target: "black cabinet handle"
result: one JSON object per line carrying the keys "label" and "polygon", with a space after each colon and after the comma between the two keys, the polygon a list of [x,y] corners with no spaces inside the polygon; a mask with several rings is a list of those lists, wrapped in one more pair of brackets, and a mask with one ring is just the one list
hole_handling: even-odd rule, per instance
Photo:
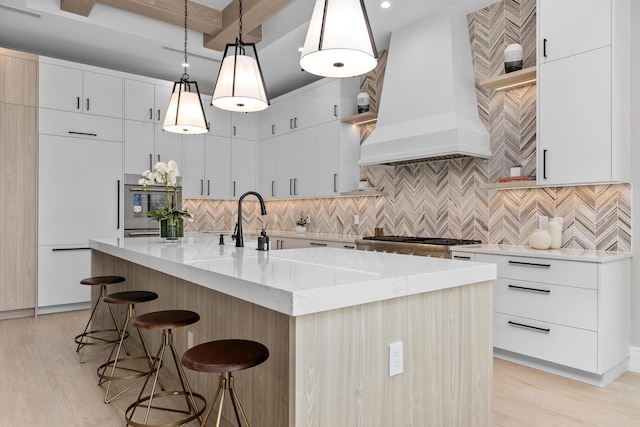
{"label": "black cabinet handle", "polygon": [[334,105],[334,117],[338,117],[338,110],[337,105]]}
{"label": "black cabinet handle", "polygon": [[90,109],[90,101],[88,97],[86,100],[86,111],[89,111]]}
{"label": "black cabinet handle", "polygon": [[157,162],[160,162],[161,160],[160,161],[161,157],[159,153],[157,156]]}
{"label": "black cabinet handle", "polygon": [[80,110],[80,97],[77,97],[77,109]]}
{"label": "black cabinet handle", "polygon": [[202,179],[200,180],[201,184],[201,196],[205,195],[204,194],[204,180]]}
{"label": "black cabinet handle", "polygon": [[156,120],[159,121],[160,121],[160,109],[158,109],[157,112],[157,116]]}
{"label": "black cabinet handle", "polygon": [[[210,181],[208,178],[207,183],[207,196],[210,196]],[[235,194],[235,189],[234,191],[234,196]]]}
{"label": "black cabinet handle", "polygon": [[236,127],[234,124],[233,129],[233,136],[236,136],[237,132],[236,131]]}
{"label": "black cabinet handle", "polygon": [[469,256],[464,256],[454,255],[453,258],[456,259],[469,260],[472,258]]}
{"label": "black cabinet handle", "polygon": [[297,195],[297,178],[294,178],[293,181],[293,195]]}
{"label": "black cabinet handle", "polygon": [[149,110],[149,120],[153,120],[153,110],[151,107]]}
{"label": "black cabinet handle", "polygon": [[80,132],[76,131],[68,131],[69,134],[76,135],[90,136],[97,137],[97,134],[95,133]]}
{"label": "black cabinet handle", "polygon": [[515,327],[518,327],[543,333],[548,333],[550,332],[550,328],[545,328],[537,327],[520,323],[511,321],[508,321],[508,324]]}
{"label": "black cabinet handle", "polygon": [[236,194],[236,181],[233,181],[233,195],[235,198]]}
{"label": "black cabinet handle", "polygon": [[120,182],[121,182],[118,178],[117,183],[117,230],[121,229],[120,228],[120,218],[119,214],[120,210]]}
{"label": "black cabinet handle", "polygon": [[290,129],[293,129],[293,118],[291,118],[290,121]]}
{"label": "black cabinet handle", "polygon": [[355,246],[351,245],[343,245],[343,248],[350,249],[355,249]]}
{"label": "black cabinet handle", "polygon": [[543,57],[547,57],[547,49],[546,51],[547,45],[547,40],[545,37],[543,40]]}
{"label": "black cabinet handle", "polygon": [[152,169],[153,155],[151,152],[149,155],[149,170],[151,170]]}
{"label": "black cabinet handle", "polygon": [[274,197],[275,197],[275,181],[272,181],[271,188],[271,196]]}
{"label": "black cabinet handle", "polygon": [[298,128],[297,121],[297,117],[295,117],[294,120],[294,128],[296,129]]}
{"label": "black cabinet handle", "polygon": [[550,294],[550,290],[527,287],[519,286],[510,284],[508,287],[509,289],[521,291],[533,292],[546,294]]}
{"label": "black cabinet handle", "polygon": [[535,263],[527,262],[515,261],[509,260],[508,263],[512,265],[518,266],[537,267],[545,268],[549,268],[552,266],[549,264]]}
{"label": "black cabinet handle", "polygon": [[328,245],[326,243],[322,243],[310,242],[311,247],[312,246],[316,246],[325,247]]}
{"label": "black cabinet handle", "polygon": [[272,136],[273,135],[275,135],[275,124],[272,124],[271,129]]}
{"label": "black cabinet handle", "polygon": [[338,192],[337,185],[337,174],[334,174],[333,179],[333,189],[334,193],[336,193]]}
{"label": "black cabinet handle", "polygon": [[57,252],[74,251],[87,250],[91,250],[91,248],[89,247],[76,247],[74,248],[52,248],[52,252]]}
{"label": "black cabinet handle", "polygon": [[290,195],[293,195],[293,179],[290,179]]}
{"label": "black cabinet handle", "polygon": [[543,149],[543,179],[547,179],[546,170],[546,159],[547,149]]}

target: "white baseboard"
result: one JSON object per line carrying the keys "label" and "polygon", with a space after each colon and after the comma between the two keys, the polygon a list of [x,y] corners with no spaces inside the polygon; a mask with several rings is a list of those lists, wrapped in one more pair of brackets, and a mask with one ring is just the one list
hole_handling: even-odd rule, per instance
{"label": "white baseboard", "polygon": [[629,361],[628,370],[633,372],[640,373],[640,347],[634,347],[632,346],[630,350],[630,354]]}

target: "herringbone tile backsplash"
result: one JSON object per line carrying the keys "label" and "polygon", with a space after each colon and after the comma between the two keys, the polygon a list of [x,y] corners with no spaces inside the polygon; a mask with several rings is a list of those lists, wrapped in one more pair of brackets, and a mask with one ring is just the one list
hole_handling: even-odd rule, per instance
{"label": "herringbone tile backsplash", "polygon": [[[421,163],[392,168],[376,166],[363,167],[360,174],[387,196],[381,197],[306,199],[267,202],[267,229],[293,231],[298,211],[304,211],[312,216],[308,231],[322,233],[372,235],[375,227],[384,227],[385,234],[449,237],[480,240],[484,243],[524,245],[537,225],[539,215],[564,217],[563,247],[631,251],[631,190],[628,184],[526,189],[500,191],[481,189],[480,184],[498,181],[499,177],[508,175],[511,164],[521,162],[526,175],[534,175],[536,164],[536,87],[532,85],[502,92],[490,91],[476,84],[480,116],[490,133],[492,157],[487,160],[469,158]],[[503,73],[503,48],[510,43],[520,43],[524,48],[524,67],[535,66],[536,33],[535,0],[504,0],[470,15],[469,22],[476,81]],[[186,226],[188,231],[232,230],[235,223],[237,201],[185,200],[185,206],[195,219]],[[259,211],[247,198],[244,229],[261,228]],[[359,215],[360,225],[354,225],[354,214]]]}

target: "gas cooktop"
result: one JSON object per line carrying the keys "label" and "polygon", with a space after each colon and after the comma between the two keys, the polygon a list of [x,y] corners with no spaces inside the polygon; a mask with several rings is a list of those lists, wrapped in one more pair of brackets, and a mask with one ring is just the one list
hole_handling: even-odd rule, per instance
{"label": "gas cooktop", "polygon": [[472,244],[479,244],[482,242],[478,240],[470,240],[446,238],[418,237],[404,236],[368,236],[363,238],[363,240],[371,240],[389,242],[403,243],[426,244],[448,246]]}

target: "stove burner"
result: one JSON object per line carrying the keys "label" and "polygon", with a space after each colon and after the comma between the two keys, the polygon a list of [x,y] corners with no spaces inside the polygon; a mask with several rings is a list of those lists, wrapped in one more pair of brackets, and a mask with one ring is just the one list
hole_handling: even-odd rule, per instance
{"label": "stove burner", "polygon": [[449,246],[472,244],[479,244],[482,242],[478,240],[470,240],[446,238],[417,237],[404,236],[368,236],[363,238],[363,240],[368,240],[392,242],[406,243],[427,244]]}

